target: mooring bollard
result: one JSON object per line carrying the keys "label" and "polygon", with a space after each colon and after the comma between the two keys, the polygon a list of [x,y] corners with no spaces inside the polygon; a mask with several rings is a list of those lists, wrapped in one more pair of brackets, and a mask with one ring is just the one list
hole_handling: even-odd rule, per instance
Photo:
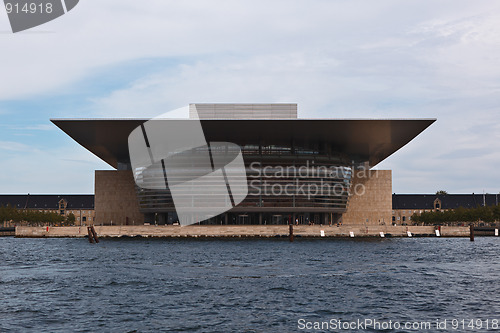
{"label": "mooring bollard", "polygon": [[88,237],[89,243],[93,243],[93,236],[90,225],[88,228],[87,226],[88,232]]}
{"label": "mooring bollard", "polygon": [[99,243],[98,236],[97,238],[97,234],[93,225],[87,227],[88,231],[88,239],[90,243]]}
{"label": "mooring bollard", "polygon": [[97,234],[95,230],[94,225],[92,225],[91,228],[92,233],[95,243],[99,243],[99,238],[98,240]]}
{"label": "mooring bollard", "polygon": [[470,241],[474,242],[474,225],[471,224],[470,227]]}

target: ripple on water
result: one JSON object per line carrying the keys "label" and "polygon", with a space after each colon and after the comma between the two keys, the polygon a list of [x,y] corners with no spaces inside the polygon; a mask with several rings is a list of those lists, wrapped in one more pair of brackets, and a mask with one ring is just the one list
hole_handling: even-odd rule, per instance
{"label": "ripple on water", "polygon": [[474,244],[465,239],[437,239],[433,238],[393,239],[371,241],[298,239],[292,244],[279,239],[261,240],[167,240],[133,239],[104,240],[97,245],[76,239],[26,239],[0,238],[2,302],[0,308],[0,331],[47,332],[92,332],[97,330],[116,332],[297,332],[297,319],[304,318],[329,321],[332,317],[347,320],[370,318],[401,320],[433,320],[437,318],[455,318],[459,315],[478,318],[500,313],[500,306],[496,300],[500,287],[497,283],[500,269],[497,257],[500,244],[497,238],[478,238]]}

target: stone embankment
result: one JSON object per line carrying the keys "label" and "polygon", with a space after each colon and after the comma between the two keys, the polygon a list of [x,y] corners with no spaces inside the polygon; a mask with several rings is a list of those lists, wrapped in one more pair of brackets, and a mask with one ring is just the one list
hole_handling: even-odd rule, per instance
{"label": "stone embankment", "polygon": [[[289,225],[260,225],[202,226],[198,225],[186,226],[147,226],[95,226],[98,237],[219,237],[258,237],[262,238],[273,237],[289,237]],[[362,225],[342,226],[315,225],[311,226],[299,225],[293,227],[293,233],[295,237],[408,237],[436,237],[437,228],[441,237],[469,237],[470,233],[469,227],[455,227],[443,226],[439,227],[429,226],[366,226]],[[15,237],[32,237],[36,238],[53,237],[88,237],[87,226],[79,227],[16,227]]]}

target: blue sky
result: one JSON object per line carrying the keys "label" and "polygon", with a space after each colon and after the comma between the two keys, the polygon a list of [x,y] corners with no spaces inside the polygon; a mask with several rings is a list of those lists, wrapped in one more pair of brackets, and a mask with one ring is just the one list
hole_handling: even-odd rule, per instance
{"label": "blue sky", "polygon": [[403,149],[376,167],[393,170],[393,193],[429,193],[442,189],[456,193],[498,193],[500,189],[500,121],[500,3],[492,1],[356,1],[314,0],[310,1],[212,0],[186,1],[152,0],[139,2],[127,0],[83,1],[69,13],[49,23],[22,33],[11,34],[6,12],[0,9],[0,193],[93,193],[94,170],[110,168],[50,123],[51,118],[150,117],[196,102],[215,103],[299,103],[299,118],[438,118],[437,122]]}

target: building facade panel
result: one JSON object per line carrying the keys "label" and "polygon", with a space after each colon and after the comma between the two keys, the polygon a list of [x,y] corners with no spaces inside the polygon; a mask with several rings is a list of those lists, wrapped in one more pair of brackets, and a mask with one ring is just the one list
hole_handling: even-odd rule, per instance
{"label": "building facade panel", "polygon": [[135,190],[135,185],[133,176],[131,170],[121,170],[117,171],[109,170],[96,170],[95,175],[95,225],[132,225],[144,223],[144,216],[139,210],[139,206]]}
{"label": "building facade panel", "polygon": [[351,194],[346,212],[342,218],[342,223],[348,225],[358,225],[362,224],[371,225],[390,225],[392,205],[392,170],[360,170],[353,173],[353,183],[351,189]]}

